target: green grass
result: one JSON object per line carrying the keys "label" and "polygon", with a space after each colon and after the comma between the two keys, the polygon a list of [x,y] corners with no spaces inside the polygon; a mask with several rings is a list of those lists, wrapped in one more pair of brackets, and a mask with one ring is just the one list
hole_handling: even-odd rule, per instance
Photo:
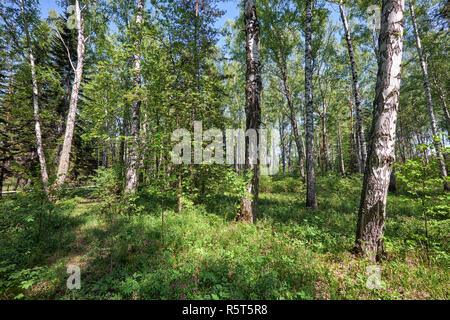
{"label": "green grass", "polygon": [[[449,299],[448,219],[432,219],[430,223],[431,267],[428,266],[423,239],[423,223],[420,209],[407,194],[399,193],[388,197],[388,212],[386,232],[386,242],[390,257],[378,265],[381,269],[381,289],[367,289],[368,267],[373,264],[366,259],[354,257],[349,251],[353,244],[362,179],[358,175],[347,179],[328,176],[318,178],[319,211],[308,211],[304,205],[304,188],[298,179],[294,179],[264,178],[260,194],[259,219],[256,225],[237,224],[233,222],[236,198],[220,195],[208,197],[205,203],[187,206],[181,215],[176,212],[176,202],[169,200],[162,229],[160,201],[148,195],[138,200],[144,209],[140,215],[120,216],[112,224],[101,217],[100,203],[90,203],[92,196],[87,191],[70,193],[64,200],[43,206],[30,196],[20,194],[8,197],[0,205],[0,299],[274,299]],[[81,267],[81,290],[66,289],[66,268],[70,263]]]}

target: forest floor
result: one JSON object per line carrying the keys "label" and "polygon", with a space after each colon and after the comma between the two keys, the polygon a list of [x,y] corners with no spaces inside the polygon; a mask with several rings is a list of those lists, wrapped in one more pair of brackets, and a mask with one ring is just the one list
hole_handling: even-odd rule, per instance
{"label": "forest floor", "polygon": [[[0,299],[449,299],[449,234],[448,219],[432,219],[428,221],[430,250],[430,264],[427,259],[422,211],[418,203],[404,192],[388,196],[386,234],[385,239],[389,260],[374,264],[364,258],[357,258],[350,253],[354,240],[362,177],[356,175],[346,179],[330,176],[318,178],[319,211],[310,211],[304,207],[304,188],[292,178],[282,180],[262,179],[258,221],[255,225],[237,224],[233,222],[236,198],[220,195],[209,197],[202,205],[185,202],[182,214],[175,213],[176,201],[168,202],[163,226],[159,201],[150,194],[139,199],[141,205],[140,214],[120,216],[111,223],[100,214],[102,204],[96,202],[89,190],[76,190],[57,202],[43,205],[31,195],[22,194],[8,195],[0,204]],[[77,265],[81,271],[81,290],[71,290],[66,287],[68,265]],[[381,269],[380,287],[371,289],[366,285],[377,275],[375,266]]]}

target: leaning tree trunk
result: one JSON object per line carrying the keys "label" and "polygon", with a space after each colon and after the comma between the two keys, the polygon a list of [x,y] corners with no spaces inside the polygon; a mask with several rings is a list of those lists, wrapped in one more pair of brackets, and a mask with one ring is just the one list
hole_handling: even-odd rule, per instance
{"label": "leaning tree trunk", "polygon": [[395,160],[395,140],[400,88],[404,18],[404,0],[383,0],[381,28],[379,38],[380,58],[378,65],[378,70],[376,88],[376,94],[373,106],[373,116],[370,145],[365,172],[358,218],[356,237],[356,252],[368,255],[372,262],[386,255],[383,238],[385,228],[386,208],[386,201],[391,172],[391,167]]}
{"label": "leaning tree trunk", "polygon": [[82,78],[84,64],[85,48],[84,25],[78,0],[75,0],[75,10],[76,26],[78,30],[77,49],[77,63],[74,76],[74,80],[72,86],[71,95],[68,114],[67,117],[65,133],[62,151],[60,156],[57,174],[57,178],[55,184],[56,188],[60,188],[64,183],[69,169],[70,159],[70,155],[75,126],[76,115],[79,91]]}
{"label": "leaning tree trunk", "polygon": [[[415,16],[413,3],[410,1],[410,11],[416,40],[416,44],[424,79],[424,85],[426,96],[426,103],[430,119],[433,136],[438,136],[438,132],[432,103],[432,99],[429,79],[426,60],[425,62],[419,34]],[[447,180],[447,172],[444,159],[442,152],[442,145],[440,141],[436,139],[433,139],[439,163],[441,174],[441,176],[444,181],[444,190],[448,191],[450,190],[450,186]]]}
{"label": "leaning tree trunk", "polygon": [[363,117],[362,112],[361,99],[359,91],[359,87],[358,74],[356,64],[350,32],[342,0],[339,4],[341,17],[344,26],[346,39],[350,62],[352,73],[352,78],[353,80],[352,85],[354,96],[357,122],[357,133],[359,149],[360,154],[358,155],[360,158],[362,171],[364,171],[367,156],[365,136],[364,133]]}
{"label": "leaning tree trunk", "polygon": [[[135,192],[137,183],[137,174],[139,155],[138,145],[140,133],[140,115],[141,99],[137,96],[132,103],[132,109],[131,128],[130,132],[131,138],[131,144],[129,150],[127,168],[125,192]],[[135,23],[135,29],[133,33],[136,38],[134,45],[135,47],[133,67],[134,77],[134,89],[138,91],[141,85],[141,68],[140,53],[139,53],[141,44],[140,35],[140,30],[143,20],[144,0],[137,0],[137,11]],[[135,93],[139,95],[138,92]]]}
{"label": "leaning tree trunk", "polygon": [[32,82],[33,90],[33,105],[35,126],[36,144],[38,156],[40,164],[41,174],[41,178],[45,192],[48,194],[48,176],[45,156],[43,148],[42,136],[40,122],[39,109],[38,98],[39,94],[35,66],[35,61],[30,38],[27,21],[25,17],[25,13],[24,9],[23,0],[20,0],[20,6],[21,12],[24,25],[24,28],[29,54]]}
{"label": "leaning tree trunk", "polygon": [[[244,14],[246,38],[246,102],[245,106],[246,118],[246,130],[252,129],[256,131],[257,141],[259,145],[259,134],[258,130],[261,122],[261,111],[260,100],[262,84],[261,75],[259,24],[256,13],[255,0],[246,0],[244,3]],[[251,181],[246,185],[247,195],[243,197],[241,205],[241,210],[236,219],[238,221],[255,222],[257,214],[258,187],[259,181],[259,158],[256,154],[256,146],[250,146],[250,138],[246,136],[245,145],[245,165],[246,171],[252,171],[252,176]],[[253,147],[251,151],[248,147]],[[256,157],[256,161],[252,160]]]}
{"label": "leaning tree trunk", "polygon": [[315,175],[314,156],[315,152],[314,141],[314,126],[312,80],[312,76],[313,72],[312,67],[312,0],[306,0],[306,20],[305,43],[305,91],[306,113],[306,154],[307,184],[306,205],[307,207],[313,209],[317,209],[318,205],[317,203],[316,186]]}

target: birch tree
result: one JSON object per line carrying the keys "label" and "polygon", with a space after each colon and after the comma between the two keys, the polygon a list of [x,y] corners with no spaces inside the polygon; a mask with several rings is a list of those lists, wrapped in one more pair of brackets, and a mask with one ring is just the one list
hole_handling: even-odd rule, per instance
{"label": "birch tree", "polygon": [[381,27],[378,46],[380,55],[373,108],[373,116],[370,145],[364,178],[356,234],[356,252],[367,254],[372,261],[382,258],[386,254],[383,239],[385,229],[386,209],[386,202],[392,166],[395,161],[395,150],[396,128],[399,102],[403,40],[404,12],[405,0],[383,0],[382,9]]}
{"label": "birch tree", "polygon": [[358,74],[354,52],[351,35],[350,32],[349,27],[345,13],[344,5],[342,0],[340,0],[339,5],[340,13],[344,28],[346,40],[352,74],[352,87],[354,96],[356,115],[356,125],[357,129],[356,132],[358,141],[357,142],[357,155],[359,159],[360,167],[360,172],[364,171],[367,156],[366,145],[364,130],[362,110],[361,102],[361,98],[359,90],[359,85]]}
{"label": "birch tree", "polygon": [[[256,11],[255,0],[244,0],[244,14],[246,41],[246,85],[245,90],[246,100],[245,104],[246,122],[246,130],[256,130],[256,144],[259,145],[259,135],[258,131],[261,121],[261,108],[260,101],[262,84],[261,75],[260,46],[260,29]],[[250,138],[246,136],[245,143],[245,165],[246,171],[252,173],[251,181],[246,185],[247,196],[244,196],[241,205],[241,211],[236,218],[237,221],[255,222],[257,214],[258,186],[259,184],[259,157],[256,156],[256,146],[250,142]],[[248,149],[253,146],[252,150]]]}
{"label": "birch tree", "polygon": [[[140,133],[140,115],[141,99],[137,95],[132,104],[131,130],[130,132],[131,140],[127,168],[125,192],[135,192],[137,183],[137,172],[139,156],[138,145]],[[136,38],[134,45],[133,64],[134,84],[135,94],[139,95],[139,90],[141,86],[141,68],[140,53],[139,53],[141,44],[140,35],[140,30],[143,20],[144,0],[137,0],[137,10],[135,22],[135,26],[133,32]]]}
{"label": "birch tree", "polygon": [[84,31],[84,20],[81,14],[81,10],[79,0],[75,0],[74,14],[76,27],[78,31],[77,46],[77,62],[75,68],[71,59],[71,63],[74,73],[74,79],[72,84],[71,95],[68,114],[67,116],[64,140],[60,158],[59,161],[57,173],[57,178],[55,182],[55,187],[59,188],[64,184],[69,169],[70,159],[70,155],[75,127],[79,91],[81,83],[83,72],[85,54],[86,42]]}
{"label": "birch tree", "polygon": [[435,137],[434,141],[434,145],[436,150],[436,154],[438,158],[441,176],[444,181],[444,190],[450,191],[450,186],[447,180],[447,171],[444,159],[442,152],[442,145],[439,139],[436,139],[439,133],[438,132],[435,115],[433,108],[431,89],[428,72],[428,67],[424,57],[422,46],[415,15],[413,2],[410,0],[409,4],[412,22],[416,41],[416,45],[419,57],[424,80],[423,82],[426,96],[426,104],[430,120],[432,132]]}
{"label": "birch tree", "polygon": [[41,128],[39,112],[39,100],[38,102],[39,92],[36,73],[35,60],[31,43],[30,34],[28,28],[28,24],[27,19],[25,13],[24,4],[23,0],[20,0],[20,9],[23,21],[23,25],[28,49],[30,64],[32,83],[33,88],[32,92],[33,100],[33,110],[35,126],[36,143],[36,147],[40,165],[41,177],[44,189],[47,194],[49,193],[48,186],[48,177],[46,161],[43,146]]}
{"label": "birch tree", "polygon": [[306,183],[307,190],[306,197],[306,207],[313,209],[317,209],[318,205],[317,202],[316,187],[315,168],[314,157],[315,153],[314,140],[314,117],[313,104],[312,81],[313,70],[312,65],[312,7],[312,0],[306,0],[306,19],[305,42],[305,92],[306,114],[306,178],[307,176]]}

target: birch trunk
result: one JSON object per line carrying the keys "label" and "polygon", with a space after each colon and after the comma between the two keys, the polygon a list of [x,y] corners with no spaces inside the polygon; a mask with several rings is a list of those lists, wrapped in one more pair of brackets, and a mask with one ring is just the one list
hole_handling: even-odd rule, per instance
{"label": "birch trunk", "polygon": [[442,103],[443,107],[444,115],[446,120],[447,132],[450,133],[450,114],[447,107],[446,98],[445,94],[442,88],[437,81],[435,77],[432,77],[436,88],[439,94],[439,97]]}
{"label": "birch trunk", "polygon": [[[414,11],[414,7],[412,1],[410,0],[410,11],[416,40],[416,44],[419,57],[423,74],[424,80],[424,86],[426,95],[426,99],[427,109],[429,114],[433,136],[438,136],[438,131],[436,123],[435,116],[432,103],[432,99],[430,85],[426,61],[425,61],[422,48],[419,34]],[[441,142],[433,138],[441,173],[441,176],[444,181],[444,190],[448,191],[450,190],[450,186],[447,181],[447,171],[443,155],[441,150],[442,146]]]}
{"label": "birch trunk", "polygon": [[[127,168],[125,192],[135,192],[137,183],[137,171],[139,159],[139,154],[138,145],[140,133],[140,115],[141,99],[137,96],[132,104],[131,131],[130,129],[131,143],[129,149]],[[140,30],[143,20],[144,0],[137,0],[137,11],[135,23],[135,28],[137,29],[134,33],[136,37],[134,45],[135,47],[133,67],[134,77],[134,87],[137,92],[141,88],[141,73],[140,48],[141,44],[140,35]]]}
{"label": "birch trunk", "polygon": [[317,209],[318,205],[317,202],[314,159],[315,152],[314,141],[314,123],[313,104],[312,81],[312,76],[313,72],[312,67],[312,0],[306,0],[306,20],[305,43],[305,91],[306,113],[306,158],[307,182],[306,207],[313,209]]}
{"label": "birch trunk", "polygon": [[321,82],[319,79],[319,83],[322,99],[322,108],[321,119],[322,141],[323,158],[324,164],[324,170],[326,171],[330,170],[330,163],[328,155],[328,142],[326,118],[327,116],[327,106],[323,92],[321,86]]}
{"label": "birch trunk", "polygon": [[281,146],[281,153],[282,167],[283,175],[285,175],[286,170],[286,147],[285,130],[285,126],[284,115],[282,114],[278,120],[279,126],[279,131]]}
{"label": "birch trunk", "polygon": [[[259,144],[259,134],[258,130],[261,122],[261,110],[260,101],[262,84],[261,73],[259,24],[256,13],[255,0],[245,0],[244,5],[244,15],[246,38],[246,102],[245,106],[246,116],[246,130],[252,129],[256,130],[257,144]],[[238,221],[255,222],[257,215],[258,185],[259,183],[259,157],[255,154],[257,150],[249,150],[250,144],[249,138],[246,136],[245,145],[245,167],[247,172],[252,170],[252,179],[247,185],[246,189],[249,196],[244,196],[241,205],[241,210],[236,219]],[[256,156],[256,164],[251,160]]]}
{"label": "birch trunk", "polygon": [[76,115],[79,91],[82,78],[84,63],[85,48],[84,27],[84,23],[81,14],[80,6],[78,0],[75,0],[75,11],[76,25],[78,30],[77,49],[77,64],[75,69],[68,114],[67,117],[65,133],[62,151],[60,156],[57,174],[57,178],[55,184],[56,188],[60,188],[65,182],[69,168],[70,160],[70,155],[75,126]]}
{"label": "birch trunk", "polygon": [[359,91],[359,85],[358,74],[356,64],[350,32],[347,20],[344,9],[344,4],[341,0],[339,4],[341,17],[344,27],[346,39],[350,62],[352,73],[352,80],[353,78],[352,86],[354,95],[355,103],[356,116],[357,120],[357,134],[358,140],[362,171],[364,171],[365,166],[367,157],[366,144],[364,132],[363,117],[362,112],[361,99]]}
{"label": "birch trunk", "polygon": [[356,148],[355,138],[354,131],[353,110],[352,104],[350,100],[350,159],[349,172],[351,173],[355,173],[359,164],[358,162],[358,158]]}
{"label": "birch trunk", "polygon": [[1,166],[0,164],[0,201],[2,198],[3,187],[4,179],[4,165],[5,165],[3,162]]}
{"label": "birch trunk", "polygon": [[21,12],[24,25],[24,28],[29,54],[32,82],[33,90],[33,110],[35,125],[36,144],[39,161],[40,164],[41,178],[43,185],[44,190],[48,196],[49,191],[48,188],[48,176],[45,156],[43,148],[41,128],[40,123],[38,98],[39,94],[35,66],[35,61],[28,28],[28,24],[26,20],[25,15],[23,0],[20,0],[20,6]]}
{"label": "birch trunk", "polygon": [[367,164],[365,172],[358,218],[356,237],[356,252],[368,255],[371,261],[382,258],[386,254],[383,239],[385,229],[386,207],[386,201],[391,172],[391,167],[395,160],[395,140],[400,88],[403,39],[404,15],[404,0],[383,0],[382,9],[381,27],[379,41],[379,50],[380,54],[374,103],[370,145]]}
{"label": "birch trunk", "polygon": [[302,145],[300,137],[298,131],[297,122],[295,119],[295,112],[290,89],[288,85],[287,80],[286,70],[284,70],[283,81],[284,89],[284,93],[289,107],[290,113],[289,117],[294,135],[294,138],[297,149],[299,156],[299,167],[302,178],[304,178],[305,173],[304,172],[304,161]]}
{"label": "birch trunk", "polygon": [[342,143],[341,132],[340,128],[340,124],[338,121],[338,141],[339,157],[339,161],[341,174],[344,179],[346,176],[345,169],[343,152]]}

